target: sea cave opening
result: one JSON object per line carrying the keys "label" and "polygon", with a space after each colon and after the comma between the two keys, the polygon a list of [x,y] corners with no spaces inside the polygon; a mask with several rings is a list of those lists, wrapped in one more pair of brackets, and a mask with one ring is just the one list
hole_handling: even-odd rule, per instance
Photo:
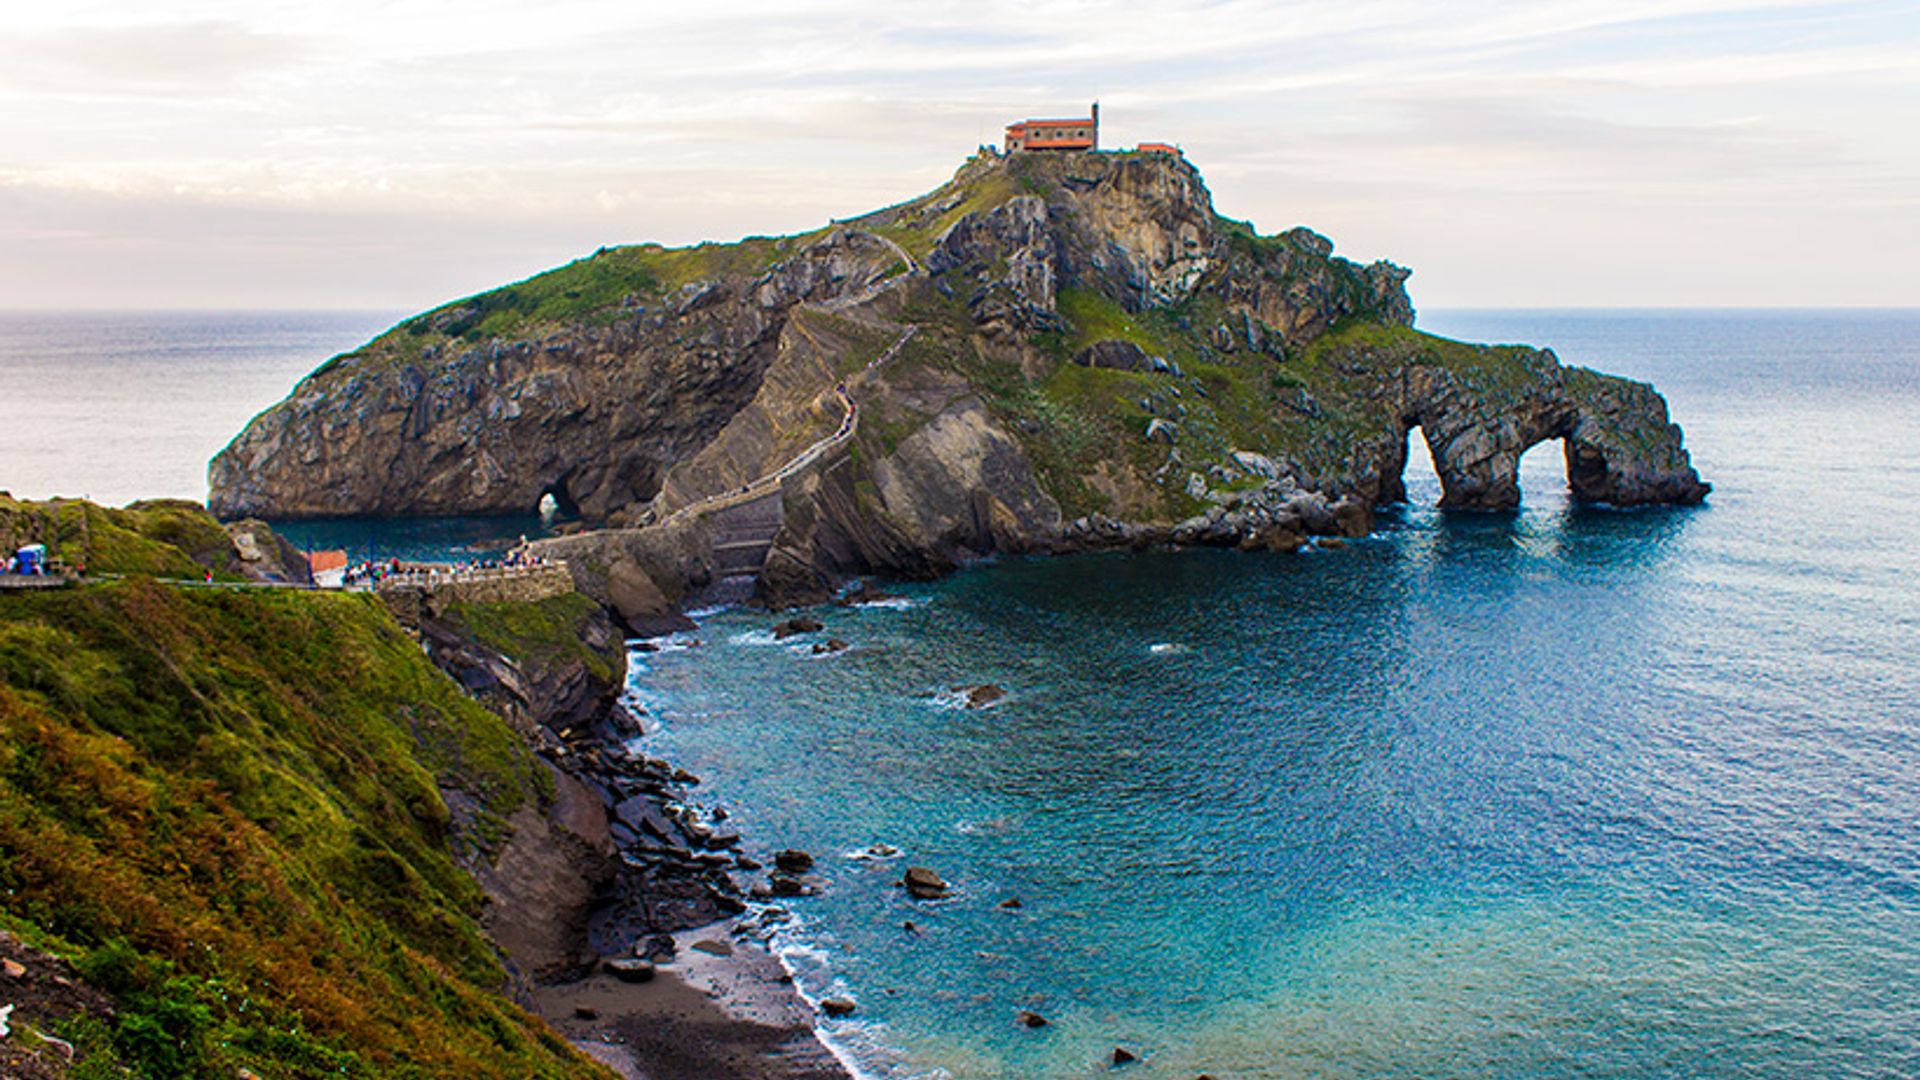
{"label": "sea cave opening", "polygon": [[549,524],[559,521],[574,520],[580,518],[580,509],[567,492],[564,481],[549,485],[542,493],[537,503],[536,510],[543,522]]}
{"label": "sea cave opening", "polygon": [[[1572,504],[1569,450],[1565,437],[1549,437],[1534,444],[1520,456],[1515,477],[1521,506],[1536,509],[1564,509]],[[1444,501],[1446,488],[1421,424],[1409,421],[1404,437],[1398,486],[1389,478],[1382,486],[1391,501],[1411,507],[1439,507]]]}
{"label": "sea cave opening", "polygon": [[1427,507],[1438,506],[1444,494],[1444,488],[1422,428],[1417,424],[1412,424],[1403,436],[1403,450],[1400,480],[1402,485],[1399,501],[1409,506]]}
{"label": "sea cave opening", "polygon": [[1522,507],[1537,510],[1565,510],[1572,503],[1566,439],[1562,438],[1548,438],[1529,447],[1522,455],[1518,464],[1517,475]]}

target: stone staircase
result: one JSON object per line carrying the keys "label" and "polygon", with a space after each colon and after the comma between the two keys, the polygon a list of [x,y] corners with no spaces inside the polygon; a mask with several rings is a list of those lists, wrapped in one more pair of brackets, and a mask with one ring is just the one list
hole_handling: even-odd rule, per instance
{"label": "stone staircase", "polygon": [[783,523],[784,515],[780,488],[776,486],[757,497],[706,511],[705,515],[713,536],[716,571],[721,577],[757,576],[763,567],[773,542]]}

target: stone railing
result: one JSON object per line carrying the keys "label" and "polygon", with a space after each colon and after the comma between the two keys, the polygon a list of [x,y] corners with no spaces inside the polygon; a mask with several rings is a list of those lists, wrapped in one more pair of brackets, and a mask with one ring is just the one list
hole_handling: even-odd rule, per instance
{"label": "stone railing", "polygon": [[406,573],[384,578],[374,586],[374,591],[398,610],[423,606],[436,610],[445,603],[535,602],[574,591],[573,579],[564,562],[555,561],[536,566],[491,568],[480,570]]}

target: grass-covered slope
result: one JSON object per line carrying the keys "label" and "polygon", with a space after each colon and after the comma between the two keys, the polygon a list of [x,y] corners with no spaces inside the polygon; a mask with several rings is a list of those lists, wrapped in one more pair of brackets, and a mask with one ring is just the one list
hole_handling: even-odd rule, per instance
{"label": "grass-covered slope", "polygon": [[19,545],[40,541],[70,568],[84,567],[91,573],[145,574],[162,577],[198,578],[211,568],[217,580],[242,580],[232,541],[220,523],[199,504],[181,500],[140,501],[123,508],[110,508],[79,500],[23,501],[0,495],[0,546],[8,555]]}
{"label": "grass-covered slope", "polygon": [[355,351],[334,358],[314,375],[353,358],[397,363],[417,361],[428,349],[456,349],[497,340],[529,340],[579,325],[604,326],[642,306],[653,304],[688,284],[734,275],[755,276],[806,244],[816,233],[789,237],[750,237],[734,243],[706,243],[673,249],[650,243],[607,247],[552,270],[440,306],[405,321]]}
{"label": "grass-covered slope", "polygon": [[487,857],[482,843],[453,833],[441,788],[460,789],[484,807],[482,828],[541,795],[540,771],[503,720],[462,695],[372,597],[265,590],[186,590],[135,578],[120,583],[0,598],[0,924],[47,950],[74,960],[88,980],[116,997],[117,1017],[73,1020],[64,1033],[91,1054],[87,1075],[114,1075],[113,1061],[142,1076],[233,1076],[241,1066],[265,1077],[512,1077],[601,1075],[546,1028],[497,994],[505,976],[477,921],[483,897],[458,860]]}

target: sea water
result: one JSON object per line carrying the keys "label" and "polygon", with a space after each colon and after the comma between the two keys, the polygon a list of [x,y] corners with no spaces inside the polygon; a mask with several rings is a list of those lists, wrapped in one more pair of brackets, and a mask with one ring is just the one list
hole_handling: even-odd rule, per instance
{"label": "sea water", "polygon": [[[796,920],[778,941],[809,993],[853,996],[860,1010],[829,1035],[868,1071],[886,1076],[1064,1077],[1102,1075],[1115,1045],[1141,1055],[1138,1077],[1705,1075],[1920,1075],[1920,646],[1920,312],[1443,312],[1422,314],[1422,327],[1462,339],[1555,345],[1564,359],[1656,382],[1715,491],[1705,508],[1612,513],[1572,508],[1554,444],[1523,461],[1524,510],[1512,515],[1446,515],[1416,436],[1407,507],[1384,515],[1373,540],[1298,556],[1200,552],[1001,562],[821,617],[852,649],[816,659],[806,637],[775,642],[763,612],[714,610],[672,650],[635,656],[634,690],[652,711],[650,745],[704,775],[700,797],[729,806],[756,851],[799,845],[820,856],[821,895],[787,902]],[[0,315],[0,486],[22,496],[203,497],[205,459],[309,369],[393,321],[383,314]],[[893,886],[907,864],[933,867],[957,887],[952,900],[917,904]],[[388,550],[392,523],[331,523],[319,543]],[[991,680],[1010,692],[996,707],[968,711],[951,688]],[[480,545],[465,526],[417,525],[432,544]],[[902,849],[895,859],[855,858],[877,842]],[[1018,1025],[1021,1008],[1047,1017],[1044,1029]]]}
{"label": "sea water", "polygon": [[161,497],[205,499],[207,462],[257,413],[284,397],[298,380],[326,359],[361,344],[395,321],[389,312],[0,312],[0,486],[19,498],[84,497],[108,505]]}
{"label": "sea water", "polygon": [[[634,655],[633,688],[653,714],[648,746],[693,768],[756,849],[799,846],[819,856],[820,895],[783,902],[795,919],[779,939],[807,992],[851,996],[860,1011],[826,1028],[846,1054],[879,1076],[1064,1077],[1104,1074],[1116,1046],[1140,1055],[1139,1077],[1737,1075],[1920,1075],[1920,455],[1920,315],[1909,313],[1447,312],[1421,322],[1451,337],[1557,345],[1563,359],[1654,381],[1668,396],[1713,494],[1705,508],[1611,512],[1570,505],[1557,443],[1527,455],[1518,514],[1445,514],[1417,435],[1407,507],[1383,515],[1373,539],[1294,556],[1207,551],[999,561],[932,584],[888,585],[898,602],[820,612],[848,652],[814,657],[806,637],[774,641],[765,612],[707,612],[693,647]],[[916,903],[894,885],[907,864],[932,867],[956,887],[951,900]],[[987,681],[1009,691],[993,708],[965,709],[952,688]],[[894,860],[859,857],[876,843],[902,850]]]}
{"label": "sea water", "polygon": [[[359,311],[284,312],[0,312],[0,488],[20,498],[83,497],[109,506],[156,498],[206,499],[208,462],[253,416],[287,395],[295,383],[327,358],[361,345],[396,320],[394,313]],[[487,557],[522,535],[541,535],[543,526],[532,506],[524,516],[479,518],[315,521],[279,524],[282,533],[303,549],[345,548],[355,560],[388,558],[450,560]]]}

